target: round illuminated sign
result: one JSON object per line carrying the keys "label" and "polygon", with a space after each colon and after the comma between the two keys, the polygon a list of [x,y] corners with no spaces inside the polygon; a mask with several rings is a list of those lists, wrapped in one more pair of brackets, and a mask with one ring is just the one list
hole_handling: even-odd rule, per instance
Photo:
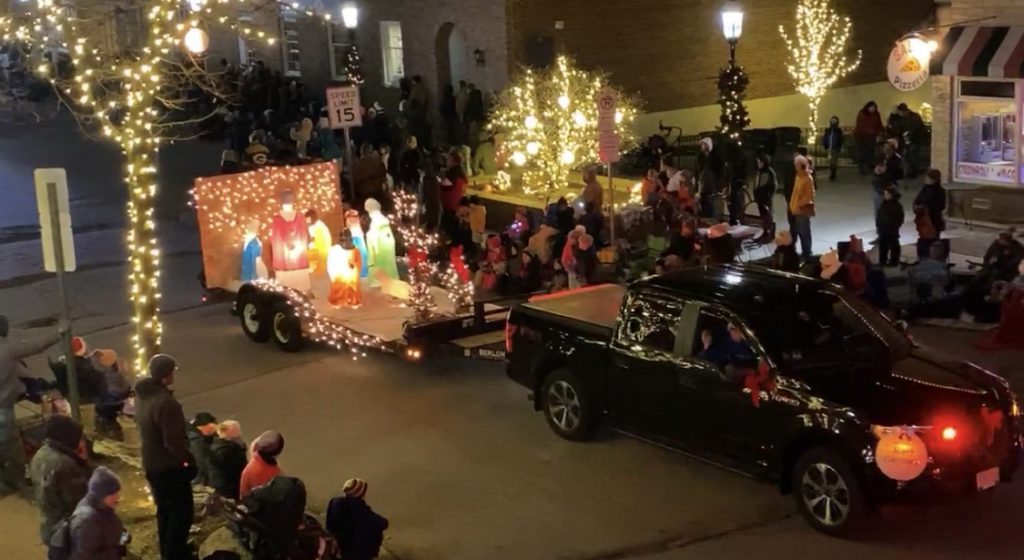
{"label": "round illuminated sign", "polygon": [[927,466],[928,454],[926,446],[922,439],[914,433],[902,430],[895,430],[882,436],[876,448],[876,462],[882,473],[893,480],[902,481],[909,481],[921,475]]}
{"label": "round illuminated sign", "polygon": [[887,66],[888,79],[895,88],[901,91],[912,91],[923,85],[929,76],[929,68],[932,45],[918,37],[912,36],[901,40],[896,43],[889,55]]}

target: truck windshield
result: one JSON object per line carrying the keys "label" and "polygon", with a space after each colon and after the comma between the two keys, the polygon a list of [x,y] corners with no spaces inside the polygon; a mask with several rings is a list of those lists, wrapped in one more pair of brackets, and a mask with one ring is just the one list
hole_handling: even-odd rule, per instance
{"label": "truck windshield", "polygon": [[828,290],[816,290],[792,294],[779,308],[779,313],[761,316],[756,335],[769,353],[784,362],[801,365],[823,364],[856,360],[898,360],[908,355],[913,345],[890,321],[857,297]]}

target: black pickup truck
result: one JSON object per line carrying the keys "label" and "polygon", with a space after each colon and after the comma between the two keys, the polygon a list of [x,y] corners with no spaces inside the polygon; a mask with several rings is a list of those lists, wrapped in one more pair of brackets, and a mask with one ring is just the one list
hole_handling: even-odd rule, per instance
{"label": "black pickup truck", "polygon": [[750,266],[703,267],[638,281],[628,287],[605,285],[534,298],[511,309],[506,329],[507,375],[529,389],[536,409],[543,411],[552,430],[566,439],[585,440],[605,416],[620,430],[679,450],[706,461],[777,483],[783,493],[792,493],[802,514],[815,529],[831,535],[852,535],[877,505],[901,498],[984,490],[1009,479],[1018,468],[1021,445],[1018,400],[1004,379],[970,363],[942,357],[913,343],[903,323],[893,323],[858,299],[823,281]]}

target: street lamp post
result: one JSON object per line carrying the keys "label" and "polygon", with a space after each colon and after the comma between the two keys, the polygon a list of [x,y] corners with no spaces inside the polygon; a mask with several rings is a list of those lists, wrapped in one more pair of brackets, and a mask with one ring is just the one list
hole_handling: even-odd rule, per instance
{"label": "street lamp post", "polygon": [[742,33],[742,29],[744,14],[740,5],[735,0],[731,0],[726,3],[721,12],[721,20],[723,33],[730,46],[730,66],[735,66],[735,53],[736,47]]}
{"label": "street lamp post", "polygon": [[729,0],[721,9],[721,21],[723,34],[729,45],[730,52],[728,68],[720,73],[719,81],[720,101],[722,107],[721,128],[725,142],[725,151],[726,175],[728,194],[727,203],[731,225],[739,223],[743,209],[741,197],[743,178],[742,154],[739,149],[741,141],[740,134],[745,124],[750,122],[746,117],[746,112],[742,105],[742,94],[747,79],[742,70],[736,66],[736,47],[742,33],[744,13],[737,1]]}
{"label": "street lamp post", "polygon": [[[359,10],[355,2],[348,1],[342,4],[341,11],[342,21],[348,32],[349,45],[345,52],[345,58],[344,62],[347,80],[353,87],[358,88],[360,81],[357,73],[359,68],[353,68],[352,59],[358,60],[358,51],[356,45],[356,29],[358,25]],[[349,186],[355,195],[352,169],[352,163],[353,159],[350,132],[350,128],[346,127],[343,130],[344,145],[344,164],[347,171]]]}

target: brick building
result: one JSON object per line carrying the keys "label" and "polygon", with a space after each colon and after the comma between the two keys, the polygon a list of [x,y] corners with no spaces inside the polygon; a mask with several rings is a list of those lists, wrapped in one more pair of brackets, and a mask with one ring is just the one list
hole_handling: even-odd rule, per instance
{"label": "brick building", "polygon": [[1024,223],[1024,150],[1024,132],[1021,127],[1024,104],[1024,3],[1019,0],[939,0],[938,21],[945,35],[940,49],[932,59],[931,82],[934,109],[932,161],[951,181],[951,214],[970,219],[996,223]]}
{"label": "brick building", "polygon": [[[378,0],[357,2],[361,14],[355,41],[361,51],[366,82],[362,90],[364,102],[379,101],[394,108],[398,95],[398,77],[420,75],[435,95],[443,85],[465,79],[487,93],[501,88],[521,64],[543,65],[559,51],[574,55],[584,67],[606,70],[618,86],[641,94],[653,119],[678,120],[690,133],[712,127],[717,114],[715,80],[729,53],[719,26],[719,12],[725,0],[490,0]],[[875,98],[884,109],[901,101],[925,101],[924,91],[909,99],[885,85],[885,59],[895,38],[932,21],[934,0],[833,0],[835,7],[853,19],[852,48],[863,51],[863,64],[825,99],[821,119],[840,111],[848,122],[867,98]],[[787,54],[777,28],[794,17],[796,0],[763,0],[745,3],[746,20],[737,56],[751,77],[749,95],[755,127],[799,124],[793,111],[804,111],[805,103],[797,97],[783,63]],[[295,38],[274,49],[259,48],[255,54],[277,69],[291,64],[293,75],[300,75],[315,91],[342,76],[332,64],[332,54],[345,41],[340,22],[340,0],[317,0],[316,5],[305,3],[301,7],[335,15],[333,24],[298,13],[249,13],[250,21],[268,31]],[[243,60],[246,46],[234,46],[231,38],[213,47]],[[292,62],[285,63],[286,51],[295,51]]]}

